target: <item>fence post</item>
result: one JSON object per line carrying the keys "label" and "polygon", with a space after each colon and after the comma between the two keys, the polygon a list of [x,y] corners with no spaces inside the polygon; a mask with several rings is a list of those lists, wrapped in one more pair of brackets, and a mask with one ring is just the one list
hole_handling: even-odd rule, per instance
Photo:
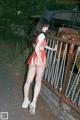
{"label": "fence post", "polygon": [[69,75],[70,69],[72,65],[72,61],[74,56],[74,49],[75,45],[74,44],[70,44],[70,48],[69,49],[67,61],[66,68],[64,76],[64,79],[63,88],[61,92],[61,97],[59,103],[60,106],[63,110],[63,96],[65,96],[65,92],[67,87],[67,83],[68,81],[67,80],[69,79],[67,79]]}

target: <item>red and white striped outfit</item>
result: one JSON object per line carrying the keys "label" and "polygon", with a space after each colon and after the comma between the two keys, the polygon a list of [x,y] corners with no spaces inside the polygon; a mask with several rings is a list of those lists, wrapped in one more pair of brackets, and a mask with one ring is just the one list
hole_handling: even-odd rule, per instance
{"label": "red and white striped outfit", "polygon": [[[40,62],[35,50],[34,52],[33,52],[28,61],[28,64],[33,64],[31,65],[36,64],[46,64],[46,54],[45,50],[40,50],[40,55],[42,62]],[[44,34],[45,33],[40,33],[36,38],[34,41],[36,42],[34,43],[35,45],[36,46],[38,42],[38,40],[41,40],[41,47],[45,48],[43,47],[47,45],[46,38]]]}

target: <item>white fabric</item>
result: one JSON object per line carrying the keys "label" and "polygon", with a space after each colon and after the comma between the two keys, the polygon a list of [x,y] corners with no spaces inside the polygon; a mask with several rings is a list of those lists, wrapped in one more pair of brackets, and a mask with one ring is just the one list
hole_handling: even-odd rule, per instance
{"label": "white fabric", "polygon": [[45,36],[42,32],[38,37],[38,40],[42,42],[45,38]]}
{"label": "white fabric", "polygon": [[23,101],[22,108],[28,108],[28,107],[30,103],[31,102],[27,99],[26,99]]}

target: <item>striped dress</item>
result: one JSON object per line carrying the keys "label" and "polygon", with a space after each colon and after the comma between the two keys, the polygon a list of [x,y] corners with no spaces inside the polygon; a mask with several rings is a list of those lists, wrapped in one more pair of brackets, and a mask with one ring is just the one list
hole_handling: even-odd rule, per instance
{"label": "striped dress", "polygon": [[[42,64],[46,64],[46,54],[45,50],[40,50],[40,55],[42,62],[40,62],[38,58],[35,50],[34,50],[31,56],[29,57],[28,64],[34,65],[35,63],[35,65],[39,64],[37,65]],[[34,41],[35,47],[37,45],[38,41],[39,39],[40,41],[40,39],[37,38],[40,36],[41,39],[42,39],[41,42],[41,47],[43,47],[47,45],[46,38],[44,34],[42,33],[39,35],[37,36],[35,40],[34,39],[35,43]],[[43,36],[44,37],[42,37],[42,36]]]}

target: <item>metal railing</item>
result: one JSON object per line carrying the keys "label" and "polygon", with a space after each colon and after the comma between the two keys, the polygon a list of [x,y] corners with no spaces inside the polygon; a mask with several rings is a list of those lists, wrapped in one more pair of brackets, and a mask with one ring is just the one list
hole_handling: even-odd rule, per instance
{"label": "metal railing", "polygon": [[[78,35],[76,35],[76,37],[73,35],[72,35],[74,39],[72,42],[72,36],[71,39],[69,38],[71,35],[71,33],[68,37],[68,38],[64,36],[62,37],[56,36],[58,37],[49,37],[48,41],[48,45],[52,47],[56,44],[57,44],[57,50],[56,52],[50,51],[47,50],[47,66],[45,70],[43,81],[48,87],[51,90],[58,96],[60,101],[60,105],[65,102],[65,103],[69,105],[73,108],[78,112],[80,113],[80,36]],[[76,66],[76,71],[75,69]]]}

